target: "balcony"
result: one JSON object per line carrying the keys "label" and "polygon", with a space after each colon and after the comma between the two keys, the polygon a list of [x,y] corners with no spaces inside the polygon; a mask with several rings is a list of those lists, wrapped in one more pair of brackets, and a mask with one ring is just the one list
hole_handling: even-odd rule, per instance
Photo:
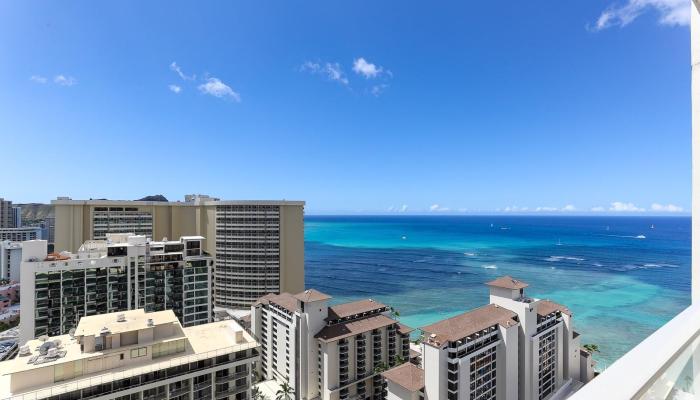
{"label": "balcony", "polygon": [[606,399],[690,399],[700,397],[700,381],[698,365],[700,365],[700,305],[693,305],[682,312],[614,363],[607,369],[573,395],[569,400]]}

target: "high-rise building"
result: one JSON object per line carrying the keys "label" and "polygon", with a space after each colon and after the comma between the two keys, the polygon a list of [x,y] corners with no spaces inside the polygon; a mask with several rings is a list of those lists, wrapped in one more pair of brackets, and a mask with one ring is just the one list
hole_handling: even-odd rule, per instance
{"label": "high-rise building", "polygon": [[22,251],[22,246],[21,242],[14,242],[7,240],[0,241],[0,279],[8,280],[16,282],[20,282],[20,274]]}
{"label": "high-rise building", "polygon": [[213,308],[211,298],[213,259],[202,248],[203,237],[197,236],[182,237],[177,241],[149,241],[143,236],[130,236],[126,234],[108,234],[106,240],[93,240],[85,242],[78,252],[48,253],[46,240],[23,242],[21,273],[21,309],[20,344],[38,336],[49,335],[54,336],[64,334],[76,327],[81,317],[142,308],[148,311],[172,310],[184,326],[192,326],[213,321]]}
{"label": "high-rise building", "polygon": [[107,233],[136,233],[155,238],[200,235],[208,238],[204,244],[206,251],[215,257],[216,262],[214,299],[217,306],[228,308],[248,308],[257,299],[269,293],[291,292],[295,293],[304,290],[304,272],[303,201],[223,201],[203,195],[190,195],[182,202],[85,200],[74,200],[60,198],[52,202],[55,208],[55,248],[74,251],[86,240],[103,238]]}
{"label": "high-rise building", "polygon": [[19,242],[30,240],[35,240],[42,239],[42,231],[40,227],[33,227],[29,227],[13,228],[0,228],[0,241],[7,240]]}
{"label": "high-rise building", "polygon": [[535,299],[526,296],[524,290],[528,284],[506,276],[487,283],[490,290],[490,304],[422,328],[422,367],[402,366],[385,372],[389,400],[422,398],[428,400],[545,400],[559,395],[564,397],[592,379],[593,362],[589,354],[580,350],[580,336],[573,329],[573,315],[566,307],[548,300]]}
{"label": "high-rise building", "polygon": [[22,210],[20,206],[13,206],[11,210],[12,227],[17,228],[21,228],[22,226]]}
{"label": "high-rise building", "polygon": [[13,359],[0,363],[0,398],[9,400],[32,399],[60,400],[89,398],[130,400],[135,399],[221,399],[242,400],[251,398],[253,363],[259,360],[259,343],[235,322],[230,320],[183,328],[175,314],[171,310],[147,313],[140,309],[123,312],[84,317],[70,334],[32,340],[20,348],[19,354]]}
{"label": "high-rise building", "polygon": [[253,332],[261,344],[260,372],[265,378],[287,383],[294,388],[297,399],[334,399],[381,398],[384,388],[380,370],[406,362],[409,358],[409,337],[411,330],[390,317],[392,312],[390,307],[370,299],[332,306],[327,305],[332,297],[311,289],[294,295],[287,293],[267,295],[258,300],[252,307],[251,322]]}
{"label": "high-rise building", "polygon": [[14,225],[12,207],[12,201],[6,200],[0,197],[0,228],[15,228],[16,226]]}

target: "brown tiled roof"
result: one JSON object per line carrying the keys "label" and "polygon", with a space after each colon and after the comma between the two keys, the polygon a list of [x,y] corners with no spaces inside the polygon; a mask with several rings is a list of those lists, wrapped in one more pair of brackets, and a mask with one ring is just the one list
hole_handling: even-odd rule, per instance
{"label": "brown tiled roof", "polygon": [[415,329],[400,323],[398,323],[398,329],[399,333],[404,334],[402,335],[407,335],[414,331]]}
{"label": "brown tiled roof", "polygon": [[335,341],[362,333],[394,324],[397,321],[380,314],[369,317],[344,323],[340,323],[333,325],[324,327],[315,337],[320,340],[326,342]]}
{"label": "brown tiled roof", "polygon": [[293,313],[298,310],[297,305],[297,299],[292,295],[288,293],[284,292],[278,295],[271,293],[264,296],[258,299],[253,305],[274,303],[280,306]]}
{"label": "brown tiled roof", "polygon": [[385,305],[371,299],[366,299],[353,302],[341,304],[329,307],[328,312],[328,320],[333,320],[360,314],[381,308],[388,307]]}
{"label": "brown tiled roof", "polygon": [[406,363],[386,371],[381,374],[388,380],[406,389],[411,392],[415,392],[424,388],[425,382],[424,370],[410,363]]}
{"label": "brown tiled roof", "polygon": [[318,291],[314,289],[308,289],[303,292],[294,295],[295,298],[303,302],[312,302],[326,300],[333,298],[328,295]]}
{"label": "brown tiled roof", "polygon": [[564,314],[571,316],[570,310],[566,307],[557,303],[547,300],[542,300],[537,303],[537,313],[541,316],[545,316],[554,312],[559,311]]}
{"label": "brown tiled roof", "polygon": [[492,281],[486,283],[486,285],[491,286],[514,290],[522,289],[530,286],[526,283],[513,278],[510,276],[504,276]]}
{"label": "brown tiled roof", "polygon": [[448,341],[454,341],[497,324],[507,327],[517,323],[514,319],[518,315],[509,310],[494,304],[490,304],[451,318],[443,320],[428,326],[423,327],[420,329],[426,333],[424,343],[433,344],[439,346]]}

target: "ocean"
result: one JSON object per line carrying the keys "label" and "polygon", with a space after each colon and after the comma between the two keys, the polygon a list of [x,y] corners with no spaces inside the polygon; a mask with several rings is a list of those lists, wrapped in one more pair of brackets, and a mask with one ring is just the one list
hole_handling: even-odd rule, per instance
{"label": "ocean", "polygon": [[484,283],[503,275],[510,275],[531,285],[525,291],[532,297],[550,299],[568,306],[573,313],[575,329],[582,335],[582,343],[593,343],[599,345],[600,353],[595,354],[597,369],[602,370],[690,304],[691,217],[444,216],[307,216],[305,220],[305,285],[331,295],[335,303],[370,297],[399,310],[401,322],[417,328],[488,303],[488,290]]}

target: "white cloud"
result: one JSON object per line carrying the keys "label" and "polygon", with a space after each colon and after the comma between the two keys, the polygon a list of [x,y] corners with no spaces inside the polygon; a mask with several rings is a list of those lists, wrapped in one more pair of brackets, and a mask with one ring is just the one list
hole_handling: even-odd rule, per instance
{"label": "white cloud", "polygon": [[218,98],[230,98],[237,102],[241,101],[241,96],[230,87],[217,78],[212,77],[207,79],[207,82],[202,84],[197,87],[203,93],[211,95]]}
{"label": "white cloud", "polygon": [[535,210],[537,212],[546,212],[559,211],[559,209],[555,207],[548,207],[544,206],[546,207],[536,207]]}
{"label": "white cloud", "polygon": [[440,206],[439,204],[434,204],[429,207],[430,212],[445,212],[450,210],[449,208]]}
{"label": "white cloud", "polygon": [[348,85],[349,81],[344,73],[340,64],[336,62],[334,63],[327,62],[323,64],[317,62],[305,61],[300,68],[301,71],[313,74],[318,74],[326,76],[329,80],[337,82],[343,85]]}
{"label": "white cloud", "polygon": [[651,210],[653,211],[666,212],[682,212],[683,208],[679,206],[672,204],[663,205],[661,204],[655,203],[651,205]]}
{"label": "white cloud", "polygon": [[569,205],[565,205],[562,209],[562,211],[569,212],[576,211],[576,207],[574,205],[570,204],[567,204]]}
{"label": "white cloud", "polygon": [[617,202],[613,202],[610,206],[609,211],[618,212],[642,212],[646,210],[644,208],[640,208],[636,206],[632,203]]}
{"label": "white cloud", "polygon": [[399,211],[402,212],[406,212],[408,208],[409,207],[405,204],[404,204],[400,207]]}
{"label": "white cloud", "polygon": [[353,67],[353,71],[358,74],[363,75],[367,79],[374,78],[381,74],[383,69],[381,67],[367,61],[362,57],[354,60]]}
{"label": "white cloud", "polygon": [[181,67],[177,65],[177,63],[173,61],[170,65],[170,69],[175,72],[179,75],[181,79],[186,80],[194,80],[196,77],[196,75],[189,76],[183,73]]}
{"label": "white cloud", "polygon": [[377,97],[383,93],[389,86],[388,84],[381,84],[372,86],[370,92],[376,97]]}
{"label": "white cloud", "polygon": [[504,212],[524,212],[529,211],[529,207],[509,206],[508,206],[503,209]]}
{"label": "white cloud", "polygon": [[604,212],[606,210],[605,207],[599,206],[594,206],[596,207],[592,207],[591,210],[593,212]]}
{"label": "white cloud", "polygon": [[594,25],[590,29],[595,31],[599,31],[614,26],[624,27],[632,22],[645,12],[652,10],[656,11],[659,15],[658,21],[661,25],[672,26],[685,26],[689,25],[690,19],[690,5],[688,0],[626,0],[626,3],[622,5],[612,5],[602,12]]}
{"label": "white cloud", "polygon": [[43,84],[47,83],[48,79],[46,77],[37,75],[32,75],[29,79],[34,82],[36,83]]}
{"label": "white cloud", "polygon": [[76,84],[77,84],[77,80],[75,78],[68,76],[68,77],[61,74],[60,74],[54,77],[54,83],[55,83],[61,86],[72,86]]}
{"label": "white cloud", "polygon": [[182,88],[181,87],[177,85],[172,84],[168,86],[169,90],[173,92],[174,93],[179,94],[182,90]]}

